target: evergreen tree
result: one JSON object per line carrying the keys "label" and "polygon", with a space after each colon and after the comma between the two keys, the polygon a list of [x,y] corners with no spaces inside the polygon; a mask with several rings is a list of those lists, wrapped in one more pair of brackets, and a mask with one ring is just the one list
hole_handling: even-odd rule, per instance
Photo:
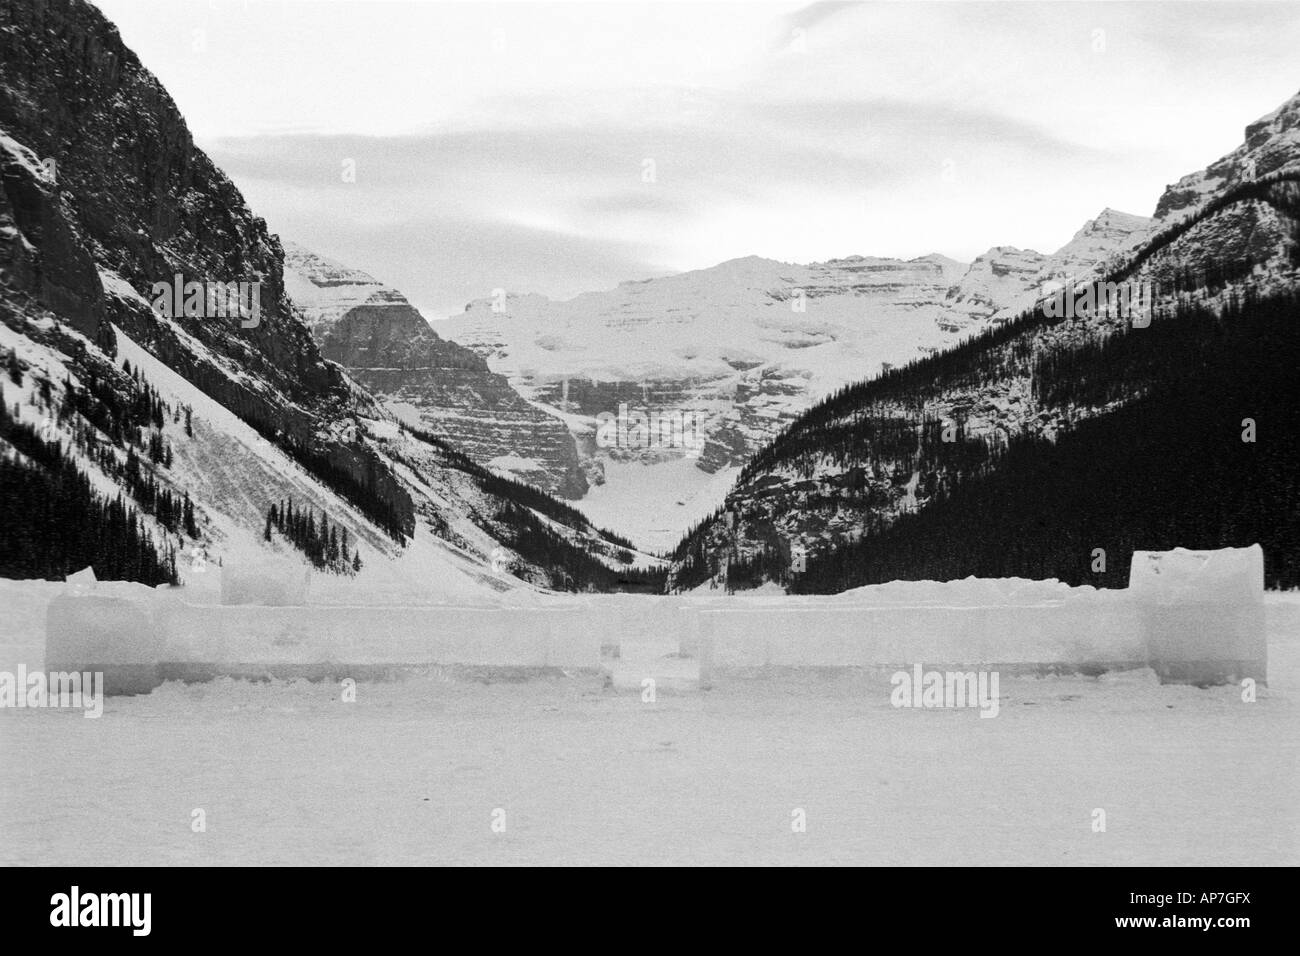
{"label": "evergreen tree", "polygon": [[185,533],[192,539],[196,539],[199,537],[195,519],[193,505],[187,492],[184,497],[183,512],[183,525]]}

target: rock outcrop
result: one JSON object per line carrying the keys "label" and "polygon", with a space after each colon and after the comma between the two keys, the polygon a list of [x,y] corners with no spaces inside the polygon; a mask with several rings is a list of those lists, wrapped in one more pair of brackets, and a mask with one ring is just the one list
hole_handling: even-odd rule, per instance
{"label": "rock outcrop", "polygon": [[290,244],[286,246],[286,283],[326,359],[336,362],[401,420],[447,439],[477,461],[564,497],[579,498],[587,491],[587,479],[580,468],[574,441],[564,423],[527,402],[476,353],[438,335],[421,314],[399,293],[369,276]]}

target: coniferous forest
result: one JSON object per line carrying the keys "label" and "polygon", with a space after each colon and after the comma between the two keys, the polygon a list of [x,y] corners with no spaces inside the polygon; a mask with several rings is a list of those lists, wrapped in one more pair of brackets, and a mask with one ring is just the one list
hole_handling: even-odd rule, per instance
{"label": "coniferous forest", "polygon": [[332,527],[325,513],[300,506],[296,509],[291,498],[269,506],[263,538],[269,542],[275,539],[273,532],[277,532],[306,555],[316,569],[339,574],[351,574],[361,570],[360,552],[350,552],[349,536],[346,528],[336,523]]}
{"label": "coniferous forest", "polygon": [[[1233,302],[1220,315],[1203,308],[1185,308],[1172,316],[1086,346],[1040,357],[1033,376],[1038,399],[1046,403],[1099,404],[1125,393],[1133,398],[1114,411],[1081,421],[1053,440],[1022,435],[986,448],[980,466],[948,475],[924,506],[889,523],[868,518],[858,540],[807,555],[805,572],[785,575],[795,593],[829,593],[885,581],[1017,576],[1107,587],[1126,587],[1132,551],[1262,545],[1266,556],[1266,586],[1284,589],[1300,585],[1300,296],[1284,295]],[[739,579],[746,578],[747,564],[735,568]]]}
{"label": "coniferous forest", "polygon": [[161,553],[139,519],[138,513],[119,496],[110,500],[94,489],[89,478],[64,453],[59,443],[44,441],[31,426],[13,420],[7,408],[0,408],[0,435],[18,454],[0,456],[0,500],[25,502],[22,508],[9,509],[5,516],[7,546],[0,550],[0,577],[58,579],[92,565],[98,578],[109,580],[130,580],[152,585],[178,582],[174,549],[163,546]]}

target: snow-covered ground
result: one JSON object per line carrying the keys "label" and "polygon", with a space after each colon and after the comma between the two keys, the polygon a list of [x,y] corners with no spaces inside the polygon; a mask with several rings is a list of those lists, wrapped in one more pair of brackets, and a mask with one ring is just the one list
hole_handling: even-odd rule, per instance
{"label": "snow-covered ground", "polygon": [[[610,685],[589,677],[473,684],[435,672],[397,682],[357,684],[355,702],[344,703],[338,684],[219,682],[163,686],[148,696],[108,699],[97,721],[66,711],[0,710],[0,864],[738,863],[1003,864],[1300,864],[1300,640],[1294,596],[1270,596],[1269,686],[1246,704],[1239,689],[1159,686],[1148,670],[1090,678],[1002,678],[1000,716],[981,720],[976,710],[894,709],[887,674],[719,682],[710,691],[680,690],[664,679],[648,703],[635,673],[671,648],[631,614]],[[194,832],[195,810],[202,810],[206,831]],[[1105,811],[1105,832],[1095,832],[1096,810]]]}
{"label": "snow-covered ground", "polygon": [[604,464],[606,483],[592,487],[585,497],[570,503],[598,527],[616,530],[640,547],[660,553],[670,553],[690,528],[708,517],[722,504],[740,469],[730,466],[712,475],[697,468],[690,458],[679,458],[659,464],[609,461]]}

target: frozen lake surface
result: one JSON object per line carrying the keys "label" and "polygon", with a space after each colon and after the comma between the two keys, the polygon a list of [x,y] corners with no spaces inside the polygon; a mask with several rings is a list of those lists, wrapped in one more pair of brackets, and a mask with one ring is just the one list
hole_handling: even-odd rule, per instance
{"label": "frozen lake surface", "polygon": [[[53,709],[0,711],[0,864],[754,864],[1300,864],[1300,641],[1274,633],[1269,649],[1271,686],[1244,704],[1239,689],[1162,686],[1145,670],[1093,678],[1002,678],[1000,716],[982,720],[977,709],[913,710],[890,707],[888,674],[725,681],[706,691],[675,689],[663,681],[652,704],[624,665],[609,686],[592,677],[483,684],[451,681],[435,673],[389,683],[360,683],[353,703],[342,702],[338,684],[219,682],[164,686],[146,696],[108,699],[100,720]],[[1105,810],[1106,832],[1093,832],[1096,809]],[[192,831],[195,809],[204,811],[206,832]],[[807,831],[794,832],[800,809]]]}

